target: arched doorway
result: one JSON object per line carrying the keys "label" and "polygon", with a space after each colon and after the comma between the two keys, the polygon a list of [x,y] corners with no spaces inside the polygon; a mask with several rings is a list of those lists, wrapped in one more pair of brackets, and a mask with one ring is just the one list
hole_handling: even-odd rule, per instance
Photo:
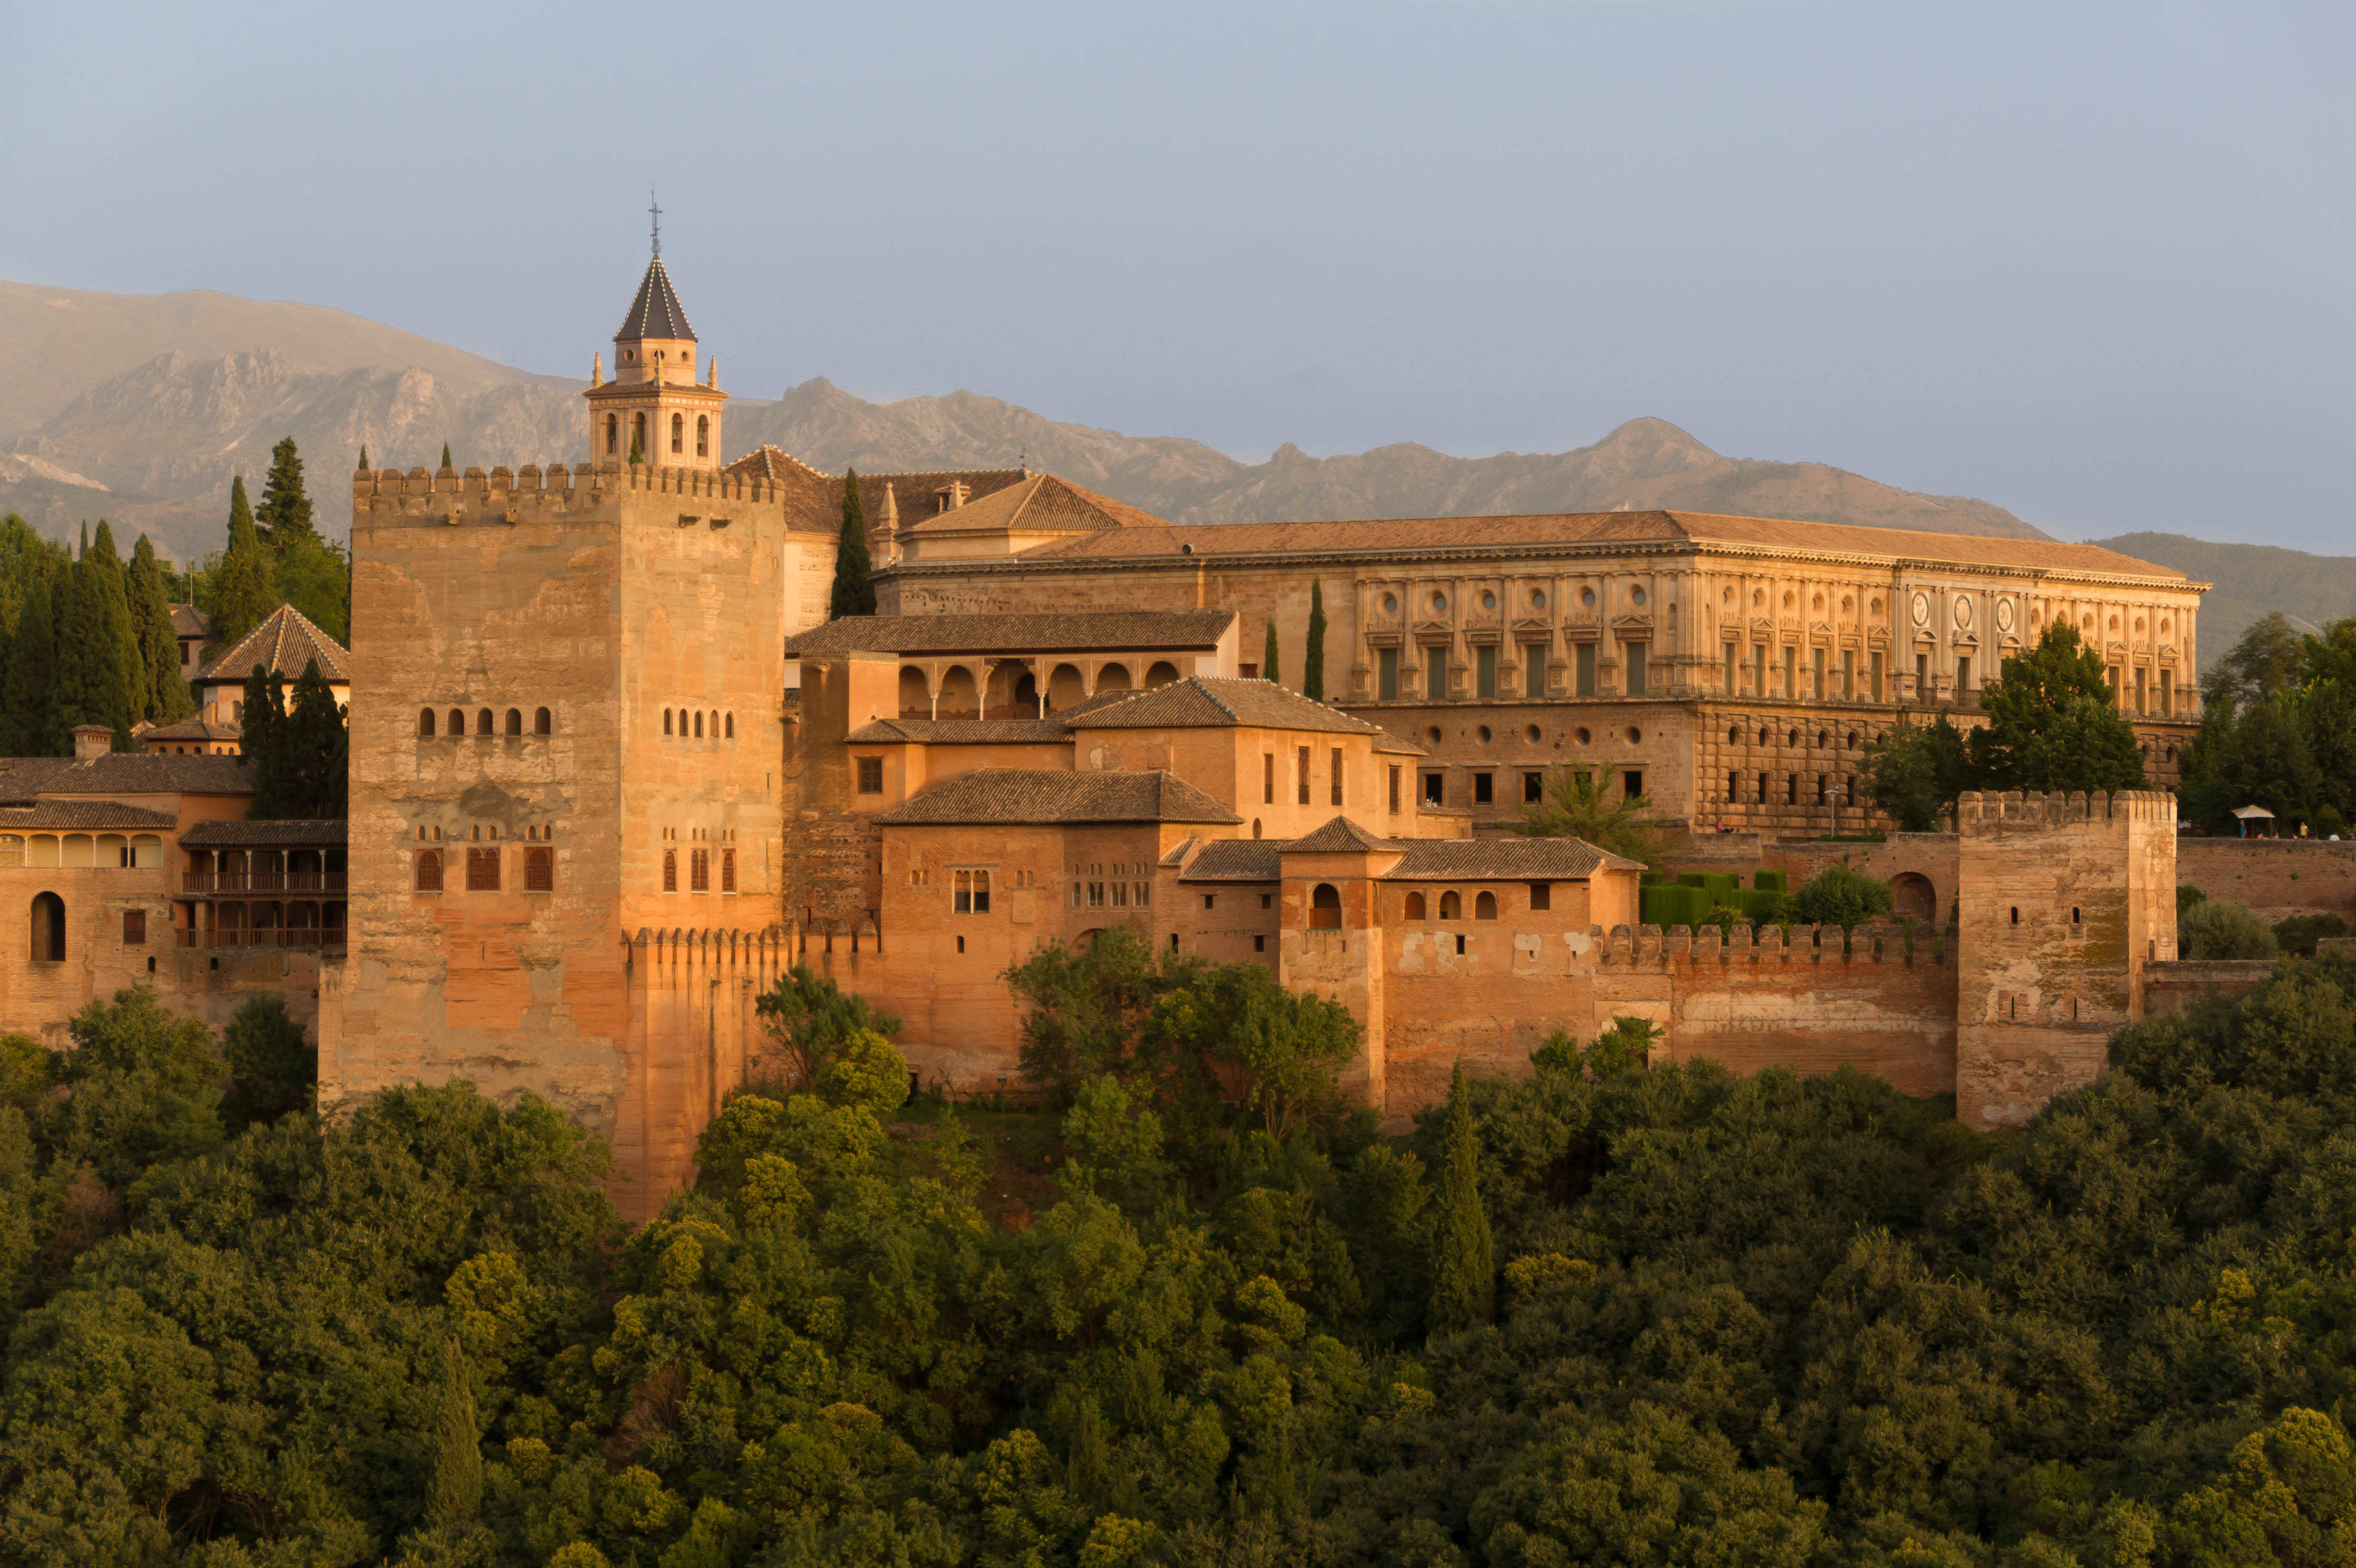
{"label": "arched doorway", "polygon": [[1933,886],[1926,876],[1914,873],[1904,873],[1891,879],[1894,915],[1901,919],[1911,918],[1920,922],[1936,922],[1937,902]]}
{"label": "arched doorway", "polygon": [[44,892],[34,897],[30,908],[30,957],[35,961],[62,962],[66,956],[66,912],[62,899],[54,893]]}
{"label": "arched doorway", "polygon": [[1341,901],[1337,889],[1331,884],[1320,883],[1312,889],[1308,927],[1313,929],[1339,929],[1341,926]]}

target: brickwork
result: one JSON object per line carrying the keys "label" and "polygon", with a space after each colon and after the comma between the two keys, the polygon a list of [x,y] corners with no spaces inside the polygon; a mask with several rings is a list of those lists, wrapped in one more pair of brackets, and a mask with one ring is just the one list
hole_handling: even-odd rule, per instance
{"label": "brickwork", "polygon": [[2356,842],[2294,839],[2266,840],[2188,836],[2179,840],[2177,874],[2182,884],[2197,887],[2208,897],[2242,901],[2270,921],[2302,913],[2332,913],[2356,921]]}

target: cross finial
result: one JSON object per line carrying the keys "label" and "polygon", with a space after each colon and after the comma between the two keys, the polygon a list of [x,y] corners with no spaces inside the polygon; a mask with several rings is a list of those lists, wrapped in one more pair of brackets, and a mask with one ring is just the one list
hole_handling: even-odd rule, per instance
{"label": "cross finial", "polygon": [[653,259],[659,259],[659,206],[656,203],[654,190],[650,188],[651,245]]}

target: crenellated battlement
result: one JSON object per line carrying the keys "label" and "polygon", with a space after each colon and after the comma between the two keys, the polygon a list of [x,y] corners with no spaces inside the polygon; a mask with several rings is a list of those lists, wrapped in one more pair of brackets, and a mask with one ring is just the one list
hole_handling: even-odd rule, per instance
{"label": "crenellated battlement", "polygon": [[1957,831],[1965,836],[1982,836],[2098,824],[2165,823],[2172,829],[2177,811],[2175,796],[2166,791],[2124,790],[2114,792],[1964,792],[1956,801]]}
{"label": "crenellated battlement", "polygon": [[483,521],[519,521],[533,508],[565,508],[634,493],[769,504],[782,499],[777,486],[768,478],[734,477],[714,469],[615,464],[570,466],[560,462],[544,466],[446,468],[359,470],[353,477],[354,512],[393,512],[459,521],[464,513],[481,513]]}

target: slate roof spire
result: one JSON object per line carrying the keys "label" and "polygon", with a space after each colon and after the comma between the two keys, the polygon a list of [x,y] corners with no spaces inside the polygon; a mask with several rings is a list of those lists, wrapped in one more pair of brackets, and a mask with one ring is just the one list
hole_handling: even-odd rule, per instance
{"label": "slate roof spire", "polygon": [[624,322],[615,336],[616,342],[648,339],[696,341],[696,337],[659,254],[652,258]]}

